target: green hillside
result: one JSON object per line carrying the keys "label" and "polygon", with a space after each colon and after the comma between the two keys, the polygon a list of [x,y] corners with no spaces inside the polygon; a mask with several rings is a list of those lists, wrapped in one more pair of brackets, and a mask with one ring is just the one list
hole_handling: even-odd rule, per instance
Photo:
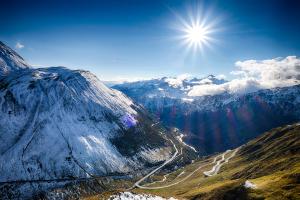
{"label": "green hillside", "polygon": [[[147,183],[143,183],[143,186],[152,187],[165,187],[160,189],[145,189],[135,188],[130,192],[139,193],[148,193],[158,195],[164,197],[173,197],[179,199],[222,199],[227,200],[236,199],[240,200],[247,199],[276,199],[280,200],[289,199],[300,199],[300,124],[295,124],[273,129],[263,134],[259,137],[251,141],[239,148],[235,156],[222,166],[218,174],[210,177],[205,177],[203,172],[211,169],[213,165],[212,162],[217,155],[213,155],[209,157],[198,160],[184,167],[182,167],[172,172],[161,172],[149,179]],[[111,191],[103,195],[99,195],[87,198],[90,199],[105,199],[115,191]],[[254,185],[252,188],[245,188],[246,181]],[[231,155],[231,153],[226,153],[225,158]],[[122,191],[126,189],[122,188],[117,191]]]}
{"label": "green hillside", "polygon": [[[214,156],[196,162],[178,170],[167,176],[167,181],[151,184],[151,187],[167,185],[186,176],[202,165],[204,167],[196,171],[191,177],[176,185],[166,188],[153,190],[143,189],[135,189],[134,192],[141,193],[151,193],[167,197],[174,197],[180,199],[300,199],[300,124],[295,124],[273,129],[259,137],[242,146],[239,150],[236,156],[231,159],[228,163],[223,165],[220,171],[217,175],[210,177],[205,177],[203,174],[204,171],[210,169],[212,166],[211,162]],[[256,190],[244,187],[246,179],[256,186]],[[184,171],[184,174],[177,178],[177,176]],[[156,179],[163,178],[157,176]]]}

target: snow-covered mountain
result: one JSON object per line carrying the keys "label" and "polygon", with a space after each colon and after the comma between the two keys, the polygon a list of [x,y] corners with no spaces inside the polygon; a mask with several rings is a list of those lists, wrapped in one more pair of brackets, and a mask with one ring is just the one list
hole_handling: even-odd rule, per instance
{"label": "snow-covered mountain", "polygon": [[189,95],[192,86],[197,86],[203,84],[212,84],[216,85],[225,83],[227,81],[211,76],[200,79],[187,79],[169,78],[155,79],[148,81],[143,81],[121,84],[113,87],[123,92],[142,105],[161,120],[164,125],[178,128],[185,133],[185,141],[196,147],[205,154],[221,151],[238,146],[253,138],[262,132],[281,125],[294,122],[300,120],[300,85],[280,88],[264,89],[249,93],[243,94],[224,92],[216,95],[194,96]]}
{"label": "snow-covered mountain", "polygon": [[80,177],[86,177],[131,172],[167,159],[171,156],[173,146],[165,136],[159,132],[156,126],[152,126],[153,122],[144,109],[136,105],[128,98],[119,91],[108,88],[91,73],[87,71],[77,70],[72,70],[62,67],[55,67],[34,69],[27,64],[18,54],[2,43],[0,43],[0,96],[0,181],[33,180],[43,180]]}
{"label": "snow-covered mountain", "polygon": [[25,60],[14,51],[10,48],[0,41],[0,76],[3,75],[7,74],[11,71],[15,71],[17,70],[29,68],[29,64],[27,64]]}

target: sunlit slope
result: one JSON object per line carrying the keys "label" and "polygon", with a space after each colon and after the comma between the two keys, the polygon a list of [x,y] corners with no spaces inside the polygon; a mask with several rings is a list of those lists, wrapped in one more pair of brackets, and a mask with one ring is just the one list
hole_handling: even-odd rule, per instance
{"label": "sunlit slope", "polygon": [[85,178],[116,174],[132,173],[138,169],[144,169],[148,166],[158,164],[170,157],[172,149],[171,143],[160,132],[157,127],[151,125],[155,123],[145,110],[119,91],[108,88],[94,75],[90,72],[81,70],[71,70],[64,67],[32,68],[12,49],[0,42],[0,172],[0,182],[34,181]]}
{"label": "sunlit slope", "polygon": [[[135,189],[134,192],[141,193],[151,193],[162,196],[169,197],[174,197],[180,199],[300,199],[300,189],[299,185],[300,177],[300,124],[295,124],[288,126],[275,128],[267,132],[261,136],[251,141],[240,148],[236,155],[227,163],[222,166],[220,171],[217,175],[209,177],[205,177],[203,172],[212,168],[212,163],[216,155],[212,156],[179,169],[169,174],[164,179],[164,175],[158,175],[154,177],[152,181],[159,181],[147,186],[154,187],[168,185],[183,179],[191,173],[194,174],[178,184],[166,188],[149,190],[150,189]],[[257,187],[251,189],[244,186],[247,179]],[[225,157],[231,155],[227,154]]]}

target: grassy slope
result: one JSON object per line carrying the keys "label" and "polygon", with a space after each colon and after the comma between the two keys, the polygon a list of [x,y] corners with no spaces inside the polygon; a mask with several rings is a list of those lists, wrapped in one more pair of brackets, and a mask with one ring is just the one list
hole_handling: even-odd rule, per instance
{"label": "grassy slope", "polygon": [[[300,125],[295,125],[276,128],[270,131],[242,146],[235,157],[230,160],[229,163],[222,166],[220,173],[212,177],[204,177],[203,171],[210,169],[212,165],[208,164],[213,160],[214,156],[198,161],[177,170],[168,175],[166,181],[150,185],[151,187],[165,185],[181,179],[200,166],[204,166],[194,173],[191,177],[179,184],[168,188],[152,190],[138,189],[134,189],[133,192],[140,193],[150,193],[166,197],[174,197],[180,199],[254,199],[300,199]],[[246,180],[249,180],[257,186],[257,189],[247,189],[243,186]],[[158,180],[163,179],[163,174],[159,174],[151,179]],[[179,177],[176,176],[185,170],[185,173]],[[98,196],[98,199],[106,199]]]}

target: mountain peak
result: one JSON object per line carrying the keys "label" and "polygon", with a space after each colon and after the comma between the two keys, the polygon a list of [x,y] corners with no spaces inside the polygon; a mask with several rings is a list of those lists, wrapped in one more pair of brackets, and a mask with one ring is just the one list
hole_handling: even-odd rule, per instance
{"label": "mountain peak", "polygon": [[211,74],[207,76],[207,78],[212,79],[212,78],[216,78],[216,76]]}
{"label": "mountain peak", "polygon": [[3,75],[5,75],[11,72],[12,71],[20,70],[21,69],[30,68],[30,65],[26,63],[26,61],[17,53],[9,47],[2,42],[0,40],[0,76]]}

